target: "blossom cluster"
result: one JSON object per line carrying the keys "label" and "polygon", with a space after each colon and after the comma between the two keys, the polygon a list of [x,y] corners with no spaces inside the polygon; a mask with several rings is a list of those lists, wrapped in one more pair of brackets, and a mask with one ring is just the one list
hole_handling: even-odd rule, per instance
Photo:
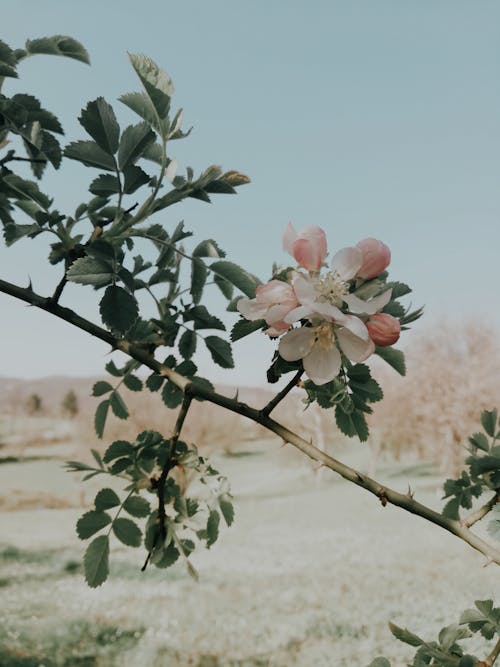
{"label": "blossom cluster", "polygon": [[328,383],[338,376],[342,366],[342,354],[354,364],[366,360],[375,350],[375,346],[390,346],[398,340],[400,333],[400,321],[387,313],[380,312],[391,301],[391,289],[377,290],[366,299],[367,291],[361,289],[367,282],[382,274],[390,263],[391,256],[389,248],[379,240],[372,238],[363,239],[355,246],[341,249],[333,257],[329,266],[324,265],[327,254],[327,240],[324,230],[316,226],[305,227],[299,234],[290,223],[283,234],[283,247],[296,261],[299,266],[257,287],[255,299],[241,298],[237,305],[239,312],[248,320],[265,320],[268,327],[265,332],[272,337],[280,337],[278,350],[281,357],[290,362],[302,360],[305,373],[317,385]]}

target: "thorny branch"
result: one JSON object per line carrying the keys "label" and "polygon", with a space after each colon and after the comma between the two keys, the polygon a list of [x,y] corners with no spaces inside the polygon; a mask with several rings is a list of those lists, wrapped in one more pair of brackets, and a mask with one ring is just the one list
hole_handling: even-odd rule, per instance
{"label": "thorny branch", "polygon": [[328,455],[303,438],[262,412],[244,403],[200,386],[194,386],[189,379],[156,360],[148,350],[123,339],[117,339],[111,333],[77,314],[73,311],[37,294],[33,290],[20,287],[0,279],[0,291],[51,313],[110,345],[113,350],[120,350],[156,373],[167,378],[183,392],[188,391],[191,397],[206,400],[243,416],[263,426],[297,448],[309,457],[334,471],[345,479],[363,488],[385,502],[402,508],[433,523],[458,537],[488,558],[488,561],[500,565],[500,550],[483,540],[460,521],[448,518],[415,500],[410,494],[402,494],[385,486]]}

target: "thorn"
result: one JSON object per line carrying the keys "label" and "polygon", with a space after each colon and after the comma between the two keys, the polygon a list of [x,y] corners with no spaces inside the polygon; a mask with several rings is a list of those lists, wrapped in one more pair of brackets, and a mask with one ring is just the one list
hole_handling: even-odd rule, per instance
{"label": "thorn", "polygon": [[364,483],[365,481],[364,477],[358,472],[356,472],[356,476],[358,480],[360,483]]}
{"label": "thorn", "polygon": [[239,389],[237,389],[233,400],[238,401],[239,399]]}
{"label": "thorn", "polygon": [[387,506],[388,501],[385,489],[381,487],[378,492],[377,495],[378,496],[383,507]]}
{"label": "thorn", "polygon": [[493,558],[489,557],[483,565],[483,568],[485,568],[490,565],[494,562]]}
{"label": "thorn", "polygon": [[280,447],[283,447],[287,445],[288,444],[289,444],[287,440],[283,439],[281,444]]}
{"label": "thorn", "polygon": [[407,494],[406,494],[409,499],[412,500],[414,499],[414,490],[413,492],[409,484],[408,486],[408,490]]}

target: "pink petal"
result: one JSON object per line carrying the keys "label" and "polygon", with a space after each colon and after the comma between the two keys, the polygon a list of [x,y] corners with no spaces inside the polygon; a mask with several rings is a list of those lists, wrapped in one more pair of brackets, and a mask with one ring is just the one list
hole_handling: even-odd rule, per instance
{"label": "pink petal", "polygon": [[291,255],[293,255],[293,244],[297,238],[297,233],[291,223],[288,223],[283,234],[282,240],[283,244],[283,249]]}
{"label": "pink petal", "polygon": [[346,315],[342,323],[343,327],[349,331],[355,336],[366,342],[369,340],[369,335],[367,327],[361,319],[353,315]]}
{"label": "pink petal", "polygon": [[316,271],[320,269],[324,258],[324,255],[318,247],[309,240],[298,238],[293,245],[293,255],[298,264],[304,268],[311,271]]}
{"label": "pink petal", "polygon": [[346,328],[341,328],[336,333],[338,342],[342,351],[350,361],[357,363],[365,360],[372,354],[375,349],[375,345],[371,339],[363,340]]}
{"label": "pink petal", "polygon": [[315,346],[310,353],[303,360],[304,369],[309,378],[317,385],[321,385],[331,381],[338,375],[341,365],[341,356],[336,346],[329,350],[322,349],[320,346]]}
{"label": "pink petal", "polygon": [[279,353],[281,357],[287,361],[296,361],[307,355],[311,350],[314,340],[314,329],[302,327],[289,331],[281,340],[279,346]]}
{"label": "pink petal", "polygon": [[259,303],[254,299],[245,298],[245,297],[240,299],[237,303],[237,307],[238,311],[242,314],[245,319],[250,320],[254,320],[263,319],[268,309],[268,305]]}
{"label": "pink petal", "polygon": [[300,306],[292,310],[283,318],[285,322],[292,324],[296,322],[309,316],[314,314],[314,310],[311,306],[307,305],[305,306]]}
{"label": "pink petal", "polygon": [[347,247],[340,250],[332,257],[331,268],[339,275],[342,280],[349,280],[355,277],[359,269],[362,265],[363,257],[361,250],[355,247]]}

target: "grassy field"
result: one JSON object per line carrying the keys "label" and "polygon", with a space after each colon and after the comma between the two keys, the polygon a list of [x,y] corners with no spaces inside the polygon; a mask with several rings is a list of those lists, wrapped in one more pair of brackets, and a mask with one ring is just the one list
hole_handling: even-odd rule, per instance
{"label": "grassy field", "polygon": [[[236,521],[213,548],[192,557],[201,577],[197,585],[179,563],[169,570],[140,572],[145,553],[113,544],[110,580],[96,591],[86,587],[79,567],[84,547],[75,534],[74,523],[91,501],[100,481],[90,480],[82,493],[77,477],[61,470],[61,461],[46,459],[0,464],[0,648],[1,667],[142,667],[348,667],[366,667],[377,654],[391,657],[394,667],[404,666],[412,650],[392,640],[386,624],[390,620],[433,638],[441,626],[456,621],[459,611],[472,605],[473,600],[500,596],[500,579],[493,565],[484,569],[482,557],[430,524],[392,507],[383,508],[373,497],[324,471],[320,480],[302,457],[272,442],[260,442],[245,456],[215,455],[216,466],[230,477],[236,502]],[[386,462],[377,475],[393,487],[406,491],[409,480],[419,499],[439,508],[438,480],[426,466],[398,467]],[[362,468],[366,465],[363,447],[355,444],[347,457]]]}

